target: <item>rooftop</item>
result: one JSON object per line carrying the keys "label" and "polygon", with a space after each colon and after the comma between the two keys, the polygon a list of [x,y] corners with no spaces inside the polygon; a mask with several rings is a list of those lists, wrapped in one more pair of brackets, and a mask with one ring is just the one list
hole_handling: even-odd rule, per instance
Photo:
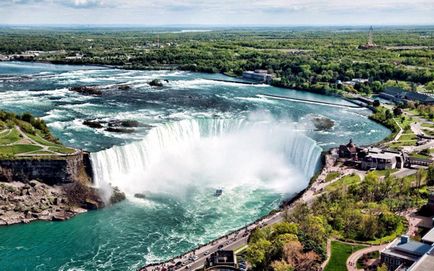
{"label": "rooftop", "polygon": [[432,246],[416,241],[412,240],[405,236],[397,238],[384,249],[382,253],[393,256],[413,261],[416,261],[425,254],[432,249]]}
{"label": "rooftop", "polygon": [[221,265],[227,265],[231,266],[236,264],[236,260],[234,252],[230,250],[220,250],[210,255],[210,256],[207,260],[207,262],[209,267]]}
{"label": "rooftop", "polygon": [[406,98],[411,100],[415,100],[423,102],[434,102],[434,98],[426,94],[415,92],[407,92],[406,94]]}
{"label": "rooftop", "polygon": [[434,243],[434,226],[431,230],[422,237],[422,241],[428,243]]}
{"label": "rooftop", "polygon": [[379,159],[392,159],[400,155],[397,155],[399,154],[384,152],[386,153],[371,153],[371,152],[365,157],[369,157]]}
{"label": "rooftop", "polygon": [[434,268],[434,246],[433,248],[408,269],[410,271],[432,271]]}

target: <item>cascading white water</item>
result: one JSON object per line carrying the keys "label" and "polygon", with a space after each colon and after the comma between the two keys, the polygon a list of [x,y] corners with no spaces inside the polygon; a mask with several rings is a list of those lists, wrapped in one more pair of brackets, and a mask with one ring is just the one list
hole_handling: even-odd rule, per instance
{"label": "cascading white water", "polygon": [[[296,132],[291,128],[271,120],[253,121],[241,119],[204,119],[189,119],[162,125],[151,130],[143,140],[122,146],[116,146],[106,150],[91,154],[95,184],[100,187],[107,188],[109,183],[128,193],[157,190],[161,192],[179,192],[180,186],[195,185],[227,186],[233,182],[250,184],[258,180],[265,181],[266,186],[287,190],[278,192],[295,192],[301,190],[317,168],[318,162],[322,149],[310,138]],[[107,193],[104,197],[108,198],[111,194]]]}

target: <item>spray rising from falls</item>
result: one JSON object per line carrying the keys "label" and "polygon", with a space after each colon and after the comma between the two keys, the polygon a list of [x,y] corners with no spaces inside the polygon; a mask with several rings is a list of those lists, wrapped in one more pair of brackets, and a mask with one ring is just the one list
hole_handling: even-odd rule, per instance
{"label": "spray rising from falls", "polygon": [[193,188],[214,188],[223,187],[227,189],[243,186],[247,186],[259,189],[275,189],[277,193],[290,193],[300,191],[305,187],[317,168],[320,155],[322,149],[311,139],[296,132],[289,126],[272,120],[254,121],[239,119],[189,119],[162,125],[151,130],[143,140],[123,146],[117,146],[91,155],[96,185],[105,188],[109,182],[128,194],[140,193],[144,191],[182,195],[184,191]]}

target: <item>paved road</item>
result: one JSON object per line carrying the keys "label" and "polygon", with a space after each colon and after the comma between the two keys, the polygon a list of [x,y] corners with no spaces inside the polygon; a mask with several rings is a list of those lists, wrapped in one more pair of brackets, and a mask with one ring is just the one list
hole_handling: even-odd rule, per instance
{"label": "paved road", "polygon": [[384,249],[387,245],[388,244],[384,244],[384,245],[373,246],[363,249],[359,250],[355,252],[348,258],[346,263],[347,269],[349,271],[363,271],[363,269],[357,269],[357,260],[365,254],[376,251],[380,251]]}

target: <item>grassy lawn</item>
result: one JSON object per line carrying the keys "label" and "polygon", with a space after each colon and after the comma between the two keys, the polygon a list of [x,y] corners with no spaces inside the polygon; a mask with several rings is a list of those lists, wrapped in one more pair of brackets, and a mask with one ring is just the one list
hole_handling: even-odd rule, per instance
{"label": "grassy lawn", "polygon": [[362,249],[367,246],[357,245],[352,245],[344,243],[337,241],[332,241],[331,244],[331,257],[329,262],[325,268],[324,271],[345,271],[347,270],[346,265],[346,261],[351,254],[356,251]]}
{"label": "grassy lawn", "polygon": [[389,145],[390,149],[391,148],[397,149],[404,146],[415,146],[417,141],[415,140],[411,140],[407,141],[402,141],[394,142],[390,144]]}
{"label": "grassy lawn", "polygon": [[14,128],[5,132],[0,135],[0,145],[10,144],[18,141],[21,139],[19,135],[19,132]]}
{"label": "grassy lawn", "polygon": [[36,142],[42,145],[49,146],[61,146],[59,145],[54,143],[46,140],[41,137],[42,136],[36,135],[27,134],[27,136]]}
{"label": "grassy lawn", "polygon": [[430,128],[434,128],[434,124],[428,123],[422,123],[421,126],[424,127]]}
{"label": "grassy lawn", "polygon": [[76,150],[73,149],[60,146],[58,147],[49,147],[49,150],[52,151],[65,154],[71,154],[75,152]]}
{"label": "grassy lawn", "polygon": [[9,129],[0,131],[0,156],[14,156],[14,155],[27,153],[30,155],[56,155],[51,152],[52,151],[62,154],[71,154],[75,152],[75,149],[65,147],[59,144],[54,143],[46,140],[38,134],[34,135],[25,133],[30,139],[39,144],[45,146],[49,146],[49,151],[47,151],[43,151],[41,147],[37,145],[31,144],[16,144],[10,145],[8,144],[16,143],[23,138],[15,127],[14,129]]}
{"label": "grassy lawn", "polygon": [[426,135],[430,136],[434,136],[434,131],[429,130],[425,129],[423,129],[423,131]]}
{"label": "grassy lawn", "polygon": [[403,129],[408,130],[410,125],[412,121],[410,118],[405,117],[403,121],[401,118],[394,118]]}
{"label": "grassy lawn", "polygon": [[402,134],[400,138],[399,137],[399,141],[404,141],[415,140],[417,139],[416,135],[412,134]]}
{"label": "grassy lawn", "polygon": [[340,188],[344,186],[349,186],[353,184],[358,183],[361,181],[359,176],[357,175],[349,175],[345,176],[340,179],[332,184],[328,185],[325,189],[328,191],[333,191]]}
{"label": "grassy lawn", "polygon": [[335,179],[340,176],[340,173],[338,172],[331,172],[329,173],[328,173],[325,179],[326,182],[329,182]]}
{"label": "grassy lawn", "polygon": [[8,146],[0,146],[0,156],[2,155],[4,156],[20,154],[41,150],[41,147],[33,145],[28,145],[16,144],[18,145]]}
{"label": "grassy lawn", "polygon": [[391,175],[393,173],[399,170],[397,169],[388,169],[384,170],[375,170],[374,173],[379,177],[386,176],[386,175],[389,171]]}

